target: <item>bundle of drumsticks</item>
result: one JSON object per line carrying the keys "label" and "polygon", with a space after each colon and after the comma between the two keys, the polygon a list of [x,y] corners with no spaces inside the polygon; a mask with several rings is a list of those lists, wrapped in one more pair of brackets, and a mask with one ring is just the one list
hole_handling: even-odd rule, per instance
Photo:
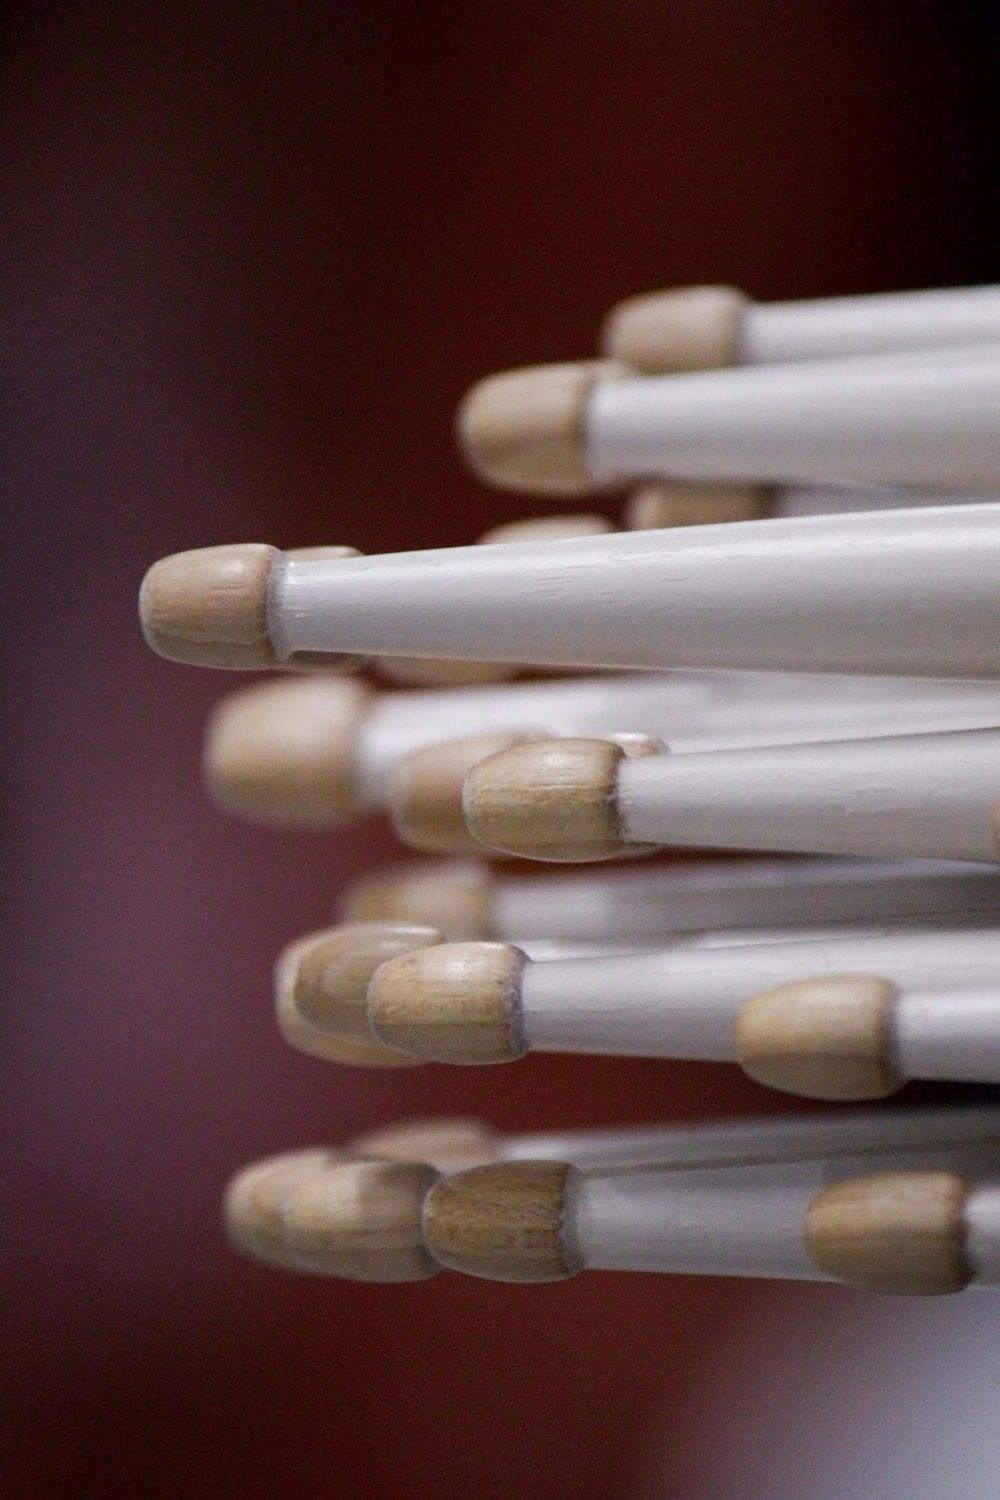
{"label": "bundle of drumsticks", "polygon": [[[501,1137],[470,1121],[419,1121],[251,1164],[228,1186],[224,1218],[235,1245],[272,1265],[369,1281],[423,1280],[443,1267],[505,1281],[556,1280],[590,1268],[822,1279],[922,1295],[1000,1285],[1000,1105],[851,1108],[893,1094],[911,1079],[1000,1084],[1000,287],[758,305],[730,288],[695,288],[633,298],[610,313],[600,359],[500,374],[473,388],[459,409],[459,445],[474,473],[502,487],[565,497],[630,491],[620,526],[590,513],[514,523],[467,547],[366,557],[339,545],[293,552],[247,543],[184,552],[154,564],[143,583],[139,609],[149,645],[176,662],[282,673],[224,698],[209,724],[205,764],[212,796],[238,815],[285,827],[326,829],[382,808],[406,845],[445,858],[372,871],[345,894],[340,925],[292,942],[275,966],[278,1025],[291,1045],[336,1063],[381,1067],[510,1063],[531,1050],[732,1061],[765,1086],[844,1107],[796,1118]],[[696,863],[620,862],[676,848],[766,854]],[[613,867],[541,874],[491,868],[490,852],[537,862]],[[372,666],[407,690],[378,691],[349,672]]]}

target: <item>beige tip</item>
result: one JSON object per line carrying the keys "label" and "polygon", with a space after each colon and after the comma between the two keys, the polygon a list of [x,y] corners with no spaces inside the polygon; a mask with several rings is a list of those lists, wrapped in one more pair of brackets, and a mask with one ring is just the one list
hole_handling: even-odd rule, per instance
{"label": "beige tip", "polygon": [[698,286],[641,295],[625,300],[611,310],[604,327],[600,346],[607,355],[644,374],[686,372],[727,367],[738,363],[742,318],[748,300],[745,294],[729,286]]}
{"label": "beige tip", "polygon": [[525,735],[502,733],[473,736],[429,745],[403,758],[393,770],[387,795],[387,809],[397,836],[407,846],[427,852],[482,854],[482,845],[467,831],[463,810],[463,790],[466,776],[478,762],[523,742]]}
{"label": "beige tip", "polygon": [[596,382],[621,376],[625,371],[613,361],[593,361],[583,363],[551,365],[511,371],[491,377],[474,386],[460,405],[457,420],[458,444],[471,470],[498,487],[570,495],[590,492],[596,488],[587,469],[585,451],[586,402]]}
{"label": "beige tip", "polygon": [[145,576],[139,595],[140,622],[147,642],[155,652],[173,661],[208,667],[246,669],[271,668],[278,663],[268,634],[267,603],[272,565],[282,556],[275,548],[261,544],[240,544],[199,549],[173,555],[154,563]]}
{"label": "beige tip", "polygon": [[637,488],[626,502],[622,518],[624,529],[632,531],[661,529],[694,525],[717,524],[755,520],[766,517],[772,511],[772,492],[764,487],[742,486],[651,483]]}
{"label": "beige tip", "polygon": [[547,1282],[567,1279],[582,1269],[564,1240],[563,1221],[568,1182],[574,1170],[564,1163],[520,1162],[480,1167],[437,1182],[429,1194],[424,1208],[424,1231],[427,1248],[439,1263],[470,1275],[510,1282]]}
{"label": "beige tip", "polygon": [[626,750],[608,740],[565,739],[524,743],[477,763],[467,774],[463,799],[464,820],[470,834],[486,847],[532,859],[561,862],[606,860],[621,854],[623,849],[616,799],[617,771]]}
{"label": "beige tip", "polygon": [[378,671],[388,681],[401,685],[416,687],[462,687],[479,686],[504,681],[515,675],[519,669],[515,664],[414,657],[378,658]]}
{"label": "beige tip", "polygon": [[487,1126],[476,1120],[457,1118],[407,1121],[365,1133],[351,1142],[351,1150],[357,1154],[394,1160],[427,1162],[441,1172],[454,1172],[497,1161],[499,1157],[498,1143],[494,1134]]}
{"label": "beige tip", "polygon": [[314,1272],[366,1282],[410,1282],[428,1279],[440,1270],[423,1245],[422,1214],[424,1202],[438,1175],[430,1166],[411,1162],[356,1159],[333,1164],[294,1186],[285,1198],[282,1211],[283,1234],[290,1251]]}
{"label": "beige tip", "polygon": [[453,943],[404,955],[381,966],[368,987],[368,1018],[371,1031],[389,1046],[429,1060],[461,1064],[505,1063],[522,1056],[526,1049],[520,1029],[520,981],[527,958],[516,946],[498,943]]}
{"label": "beige tip", "polygon": [[416,1059],[393,1050],[372,1036],[368,1028],[366,1004],[369,982],[383,963],[419,947],[442,942],[442,934],[435,929],[398,923],[362,923],[329,929],[299,939],[287,948],[276,965],[276,1007],[283,1036],[296,1048],[326,1059],[369,1067],[415,1066]]}
{"label": "beige tip", "polygon": [[227,810],[257,822],[291,828],[326,830],[361,812],[354,767],[358,731],[370,707],[371,693],[360,681],[314,678],[272,680],[235,692],[222,700],[209,720],[203,757],[205,779],[213,799]]}
{"label": "beige tip", "polygon": [[227,1187],[223,1202],[223,1220],[227,1235],[232,1245],[244,1254],[267,1263],[289,1269],[304,1269],[301,1258],[286,1242],[281,1212],[288,1192],[337,1159],[334,1153],[320,1148],[277,1155],[250,1164],[233,1177]]}
{"label": "beige tip", "polygon": [[895,1093],[904,1083],[892,1066],[892,1013],[896,990],[890,982],[873,976],[830,976],[791,983],[755,995],[740,1009],[735,1028],[736,1056],[747,1075],[772,1088],[807,1097],[846,1101],[880,1098]]}
{"label": "beige tip", "polygon": [[409,865],[400,865],[376,870],[354,882],[347,890],[340,907],[341,915],[348,921],[400,920],[438,928],[449,941],[483,940],[492,937],[492,877],[487,865],[469,862],[424,861]]}
{"label": "beige tip", "polygon": [[879,1173],[838,1183],[818,1194],[809,1206],[805,1230],[806,1249],[817,1266],[835,1279],[870,1290],[911,1295],[939,1295],[962,1291],[973,1278],[966,1251],[965,1203],[970,1187],[960,1176],[943,1172]]}
{"label": "beige tip", "polygon": [[570,539],[589,536],[610,534],[616,530],[614,523],[607,517],[596,514],[577,514],[527,518],[509,522],[496,526],[480,537],[480,544],[501,544]]}

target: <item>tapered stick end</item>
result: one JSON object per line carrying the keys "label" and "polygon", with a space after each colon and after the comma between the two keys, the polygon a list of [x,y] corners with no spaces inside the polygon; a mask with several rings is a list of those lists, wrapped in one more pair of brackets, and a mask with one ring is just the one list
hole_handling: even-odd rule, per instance
{"label": "tapered stick end", "polygon": [[507,943],[454,943],[407,954],[382,965],[368,986],[368,1018],[371,1031],[387,1045],[428,1060],[461,1064],[505,1063],[523,1055],[525,1047],[520,1031],[520,983],[527,959],[520,949]]}
{"label": "tapered stick end", "polygon": [[151,566],[142,583],[139,599],[140,622],[146,641],[155,652],[171,660],[199,666],[253,670],[276,666],[276,657],[268,634],[267,603],[272,566],[282,556],[275,548],[262,544],[237,544],[192,550],[164,558]]}
{"label": "tapered stick end", "polygon": [[355,748],[358,731],[370,705],[370,692],[358,681],[315,678],[290,678],[257,684],[223,698],[209,720],[203,759],[206,782],[215,801],[227,810],[257,822],[292,828],[323,829],[334,827],[358,811],[355,772]]}
{"label": "tapered stick end", "polygon": [[282,1211],[283,1235],[290,1250],[314,1272],[363,1282],[396,1283],[426,1280],[440,1269],[424,1247],[422,1219],[423,1204],[438,1175],[432,1167],[414,1162],[357,1159],[335,1163],[295,1185],[285,1199]]}
{"label": "tapered stick end", "polygon": [[424,1213],[425,1242],[433,1257],[442,1264],[469,1275],[508,1282],[537,1283],[567,1279],[582,1269],[566,1243],[563,1226],[568,1183],[574,1171],[564,1163],[520,1162],[477,1168],[438,1182],[428,1196]]}
{"label": "tapered stick end", "polygon": [[562,862],[606,860],[623,852],[616,798],[617,769],[626,751],[608,740],[565,739],[528,742],[480,761],[468,772],[463,797],[464,823],[473,837],[488,848],[537,860]]}
{"label": "tapered stick end", "polygon": [[600,344],[607,355],[645,374],[692,372],[729,366],[738,363],[740,328],[748,298],[735,288],[724,286],[706,286],[677,289],[632,297],[615,306],[607,317]]}
{"label": "tapered stick end", "polygon": [[973,1279],[966,1252],[965,1204],[969,1189],[963,1178],[943,1171],[875,1174],[834,1184],[815,1197],[808,1210],[805,1234],[806,1249],[817,1266],[835,1279],[870,1290],[911,1295],[940,1295],[962,1291]]}
{"label": "tapered stick end", "polygon": [[488,734],[437,743],[416,751],[403,759],[394,770],[389,787],[388,808],[394,829],[402,842],[410,847],[428,852],[463,853],[482,853],[481,844],[467,831],[463,810],[463,789],[467,774],[478,762],[523,742],[520,734]]}
{"label": "tapered stick end", "polygon": [[228,1239],[235,1249],[250,1257],[282,1268],[300,1270],[308,1268],[286,1242],[282,1218],[284,1202],[291,1189],[338,1158],[324,1148],[280,1154],[254,1162],[237,1173],[228,1184],[223,1201],[223,1221]]}
{"label": "tapered stick end", "polygon": [[492,877],[487,865],[470,862],[423,861],[414,864],[393,866],[363,876],[349,887],[341,904],[341,914],[349,921],[401,920],[439,928],[449,941],[470,941],[490,938],[493,934],[491,908]]}
{"label": "tapered stick end", "polygon": [[313,933],[292,943],[279,958],[275,972],[275,999],[279,1026],[286,1040],[299,1050],[333,1061],[374,1068],[411,1067],[419,1060],[393,1049],[370,1034],[366,1011],[369,982],[382,964],[421,946],[442,942],[440,931],[407,923],[356,923]]}
{"label": "tapered stick end", "polygon": [[586,401],[595,382],[620,376],[623,368],[610,360],[543,366],[497,374],[475,385],[462,401],[456,422],[459,447],[471,470],[486,481],[503,488],[569,495],[591,492],[595,487],[587,467],[585,449]]}

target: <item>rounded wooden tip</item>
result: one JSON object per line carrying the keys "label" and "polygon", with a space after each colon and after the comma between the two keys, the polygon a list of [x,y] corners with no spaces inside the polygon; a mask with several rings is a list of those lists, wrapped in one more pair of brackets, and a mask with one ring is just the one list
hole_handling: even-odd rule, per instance
{"label": "rounded wooden tip", "polygon": [[382,965],[368,986],[368,1018],[371,1031],[389,1046],[428,1060],[461,1064],[505,1063],[522,1056],[526,1049],[520,1030],[520,980],[527,958],[515,945],[497,943],[453,943],[409,953]]}
{"label": "rounded wooden tip", "polygon": [[243,1254],[270,1264],[290,1269],[306,1269],[300,1256],[290,1248],[285,1239],[282,1212],[288,1191],[337,1159],[335,1153],[321,1149],[285,1153],[260,1160],[245,1167],[230,1180],[223,1199],[223,1221],[229,1242]]}
{"label": "rounded wooden tip", "polygon": [[368,1282],[406,1282],[426,1280],[440,1269],[424,1248],[422,1224],[423,1203],[439,1174],[423,1163],[358,1159],[334,1163],[295,1185],[286,1196],[281,1214],[285,1243],[311,1270],[342,1278]]}
{"label": "rounded wooden tip", "polygon": [[208,667],[256,670],[277,665],[268,631],[267,604],[272,566],[282,556],[275,548],[262,544],[238,544],[191,550],[155,562],[144,577],[139,596],[140,621],[145,639],[155,652],[173,661]]}
{"label": "rounded wooden tip", "polygon": [[263,682],[223,698],[209,720],[203,759],[205,776],[210,793],[219,806],[255,821],[291,828],[324,829],[336,826],[358,811],[355,772],[355,749],[358,730],[370,706],[371,693],[362,683],[351,680],[294,677]]}
{"label": "rounded wooden tip", "polygon": [[509,1282],[548,1282],[566,1279],[582,1269],[564,1239],[563,1222],[567,1188],[573,1169],[564,1163],[520,1162],[479,1167],[438,1182],[428,1195],[424,1210],[424,1231],[427,1248],[439,1263],[470,1275]]}
{"label": "rounded wooden tip", "polygon": [[762,519],[771,512],[771,492],[766,487],[758,486],[651,483],[637,488],[628,499],[623,510],[622,522],[624,529],[632,531],[652,530],[694,525],[719,524]]}
{"label": "rounded wooden tip", "polygon": [[445,863],[429,861],[376,870],[350,885],[341,905],[341,914],[350,921],[401,920],[439,928],[449,941],[467,941],[487,939],[493,935],[491,913],[492,876],[487,866],[470,862]]}
{"label": "rounded wooden tip", "polygon": [[366,1005],[369,982],[382,964],[421,946],[443,942],[440,931],[409,923],[357,923],[314,933],[291,944],[279,958],[276,968],[276,1005],[281,1031],[291,1045],[325,1059],[369,1067],[414,1066],[417,1059],[395,1051],[372,1036],[368,1026]]}
{"label": "rounded wooden tip", "polygon": [[587,469],[585,447],[586,402],[594,383],[624,374],[622,367],[608,360],[552,365],[512,371],[490,377],[473,387],[459,407],[456,430],[461,451],[472,472],[498,487],[558,494],[583,494],[596,488]]}
{"label": "rounded wooden tip", "polygon": [[357,1154],[395,1160],[427,1162],[440,1171],[455,1172],[499,1160],[499,1149],[495,1135],[488,1127],[476,1120],[458,1118],[407,1121],[365,1133],[355,1138],[350,1149]]}
{"label": "rounded wooden tip", "polygon": [[635,296],[615,306],[606,319],[601,342],[604,353],[643,374],[686,372],[725,367],[738,363],[740,331],[744,309],[749,300],[743,292],[728,286],[698,286]]}
{"label": "rounded wooden tip", "polygon": [[963,1178],[947,1172],[877,1173],[837,1183],[817,1195],[808,1208],[805,1232],[806,1249],[817,1266],[835,1279],[870,1290],[911,1295],[938,1295],[962,1291],[974,1276],[966,1254],[965,1202],[970,1188]]}
{"label": "rounded wooden tip", "polygon": [[740,1009],[735,1028],[736,1056],[746,1073],[764,1085],[802,1096],[842,1101],[882,1098],[898,1091],[905,1081],[892,1068],[892,1012],[896,990],[886,978],[847,975],[825,977],[790,983],[754,996]]}
{"label": "rounded wooden tip", "polygon": [[467,831],[463,810],[463,790],[467,774],[478,762],[523,742],[522,734],[497,733],[474,736],[429,745],[403,758],[393,770],[388,791],[387,808],[394,828],[401,841],[410,847],[429,852],[464,853],[482,853],[481,844]]}
{"label": "rounded wooden tip", "polygon": [[617,771],[625,752],[621,746],[605,740],[567,739],[527,742],[480,761],[467,774],[463,799],[464,820],[471,836],[489,848],[532,859],[561,862],[605,860],[622,853],[621,831],[616,802]]}

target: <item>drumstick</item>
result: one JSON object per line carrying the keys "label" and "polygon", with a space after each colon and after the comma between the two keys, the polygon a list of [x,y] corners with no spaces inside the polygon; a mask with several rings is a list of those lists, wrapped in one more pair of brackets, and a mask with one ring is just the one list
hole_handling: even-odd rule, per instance
{"label": "drumstick", "polygon": [[1000,569],[1000,507],[985,505],[778,520],[552,541],[298,563],[263,545],[226,547],[176,555],[152,567],[145,580],[139,608],[152,648],[175,659],[266,667],[301,650],[492,659],[549,665],[775,670],[991,678],[1000,672],[1000,611],[996,607],[996,578]]}
{"label": "drumstick", "polygon": [[326,828],[386,806],[397,765],[413,752],[451,738],[481,742],[452,758],[453,805],[459,807],[462,777],[477,759],[524,738],[555,735],[608,735],[637,726],[690,748],[830,737],[846,724],[856,734],[1000,723],[1000,689],[991,684],[755,676],[719,673],[614,675],[492,688],[372,694],[358,679],[303,679],[270,681],[237,691],[221,701],[209,721],[204,754],[205,775],[215,801],[241,815],[284,826]]}
{"label": "drumstick", "polygon": [[387,1045],[429,1060],[464,1064],[509,1063],[531,1050],[739,1062],[753,1078],[786,1091],[827,1099],[879,1098],[895,1091],[911,1078],[1000,1083],[1000,932],[972,930],[837,934],[740,945],[675,945],[651,952],[617,953],[534,963],[517,944],[450,943],[404,954],[375,970],[367,989],[368,1023],[373,1034]]}
{"label": "drumstick", "polygon": [[994,418],[1000,393],[1000,342],[982,346],[712,371],[683,375],[635,376],[596,362],[530,368],[488,377],[469,392],[458,411],[458,439],[466,461],[475,474],[500,487],[575,495],[655,477],[687,481],[794,484],[855,483],[988,491],[1000,488],[1000,426]]}
{"label": "drumstick", "polygon": [[625,530],[649,530],[674,526],[716,524],[773,517],[796,517],[944,505],[996,503],[999,497],[995,491],[981,494],[889,486],[854,485],[824,486],[751,486],[658,482],[642,484],[631,493],[622,513],[622,524]]}
{"label": "drumstick", "polygon": [[250,1164],[233,1178],[225,1195],[224,1218],[231,1242],[243,1252],[274,1266],[364,1280],[420,1280],[439,1269],[423,1247],[422,1206],[436,1173],[450,1174],[487,1161],[548,1159],[592,1167],[634,1167],[645,1162],[663,1167],[699,1167],[770,1163],[866,1150],[957,1151],[977,1156],[998,1127],[996,1109],[967,1107],[909,1111],[854,1112],[835,1116],[819,1115],[796,1121],[778,1119],[501,1137],[470,1121],[419,1121],[359,1138],[344,1150],[316,1149],[287,1153]]}
{"label": "drumstick", "polygon": [[645,373],[689,371],[735,365],[767,364],[1000,341],[1000,286],[987,286],[758,304],[736,289],[722,285],[674,289],[631,297],[614,307],[606,320],[601,343],[607,355]]}
{"label": "drumstick", "polygon": [[731,848],[888,858],[934,858],[997,863],[1000,790],[1000,729],[628,758],[610,741],[566,739],[522,744],[476,764],[466,778],[462,807],[469,832],[488,848],[539,860],[571,861],[611,859],[628,845]]}
{"label": "drumstick", "polygon": [[721,928],[742,929],[850,924],[919,921],[994,921],[1000,906],[1000,874],[993,867],[934,861],[863,861],[793,858],[699,863],[691,866],[593,870],[537,876],[499,872],[482,863],[429,861],[379,868],[353,882],[341,900],[338,913],[344,921],[395,920],[425,924],[442,930],[449,940],[560,938],[638,940]]}
{"label": "drumstick", "polygon": [[887,1293],[931,1295],[1000,1286],[1000,1165],[995,1144],[977,1154],[961,1150],[870,1153],[792,1163],[627,1172],[588,1171],[549,1161],[479,1167],[433,1183],[423,1204],[424,1245],[436,1262],[471,1275],[510,1282],[555,1282],[589,1269],[842,1281]]}

